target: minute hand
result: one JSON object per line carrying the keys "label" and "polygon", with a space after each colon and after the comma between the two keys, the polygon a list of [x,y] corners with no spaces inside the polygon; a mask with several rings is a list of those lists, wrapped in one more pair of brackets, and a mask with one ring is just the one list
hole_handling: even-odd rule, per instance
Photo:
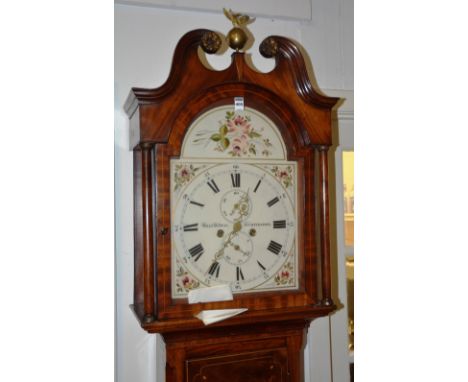
{"label": "minute hand", "polygon": [[231,242],[235,235],[241,230],[242,226],[240,221],[235,221],[234,225],[233,226],[233,231],[230,232],[228,237],[226,241],[224,242],[223,246],[215,255],[215,261],[220,259],[220,258],[224,256],[224,251],[227,246],[232,244]]}

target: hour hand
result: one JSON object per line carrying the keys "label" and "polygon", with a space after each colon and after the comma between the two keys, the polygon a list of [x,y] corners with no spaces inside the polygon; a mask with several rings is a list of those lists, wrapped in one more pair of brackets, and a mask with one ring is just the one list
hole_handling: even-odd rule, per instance
{"label": "hour hand", "polygon": [[232,237],[234,233],[234,231],[232,231],[229,235],[225,242],[223,244],[222,248],[218,251],[216,252],[214,261],[218,260],[224,256],[224,251],[227,246],[231,243]]}

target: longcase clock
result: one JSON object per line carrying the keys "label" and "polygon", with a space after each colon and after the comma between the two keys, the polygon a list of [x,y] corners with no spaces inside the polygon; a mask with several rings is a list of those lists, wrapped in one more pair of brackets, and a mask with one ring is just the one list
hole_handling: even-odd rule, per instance
{"label": "longcase clock", "polygon": [[[331,110],[338,100],[318,94],[311,86],[299,48],[287,38],[272,36],[262,42],[260,49],[262,55],[276,60],[275,69],[268,73],[260,73],[247,66],[240,46],[235,46],[231,64],[226,70],[216,71],[205,67],[198,56],[200,52],[215,53],[221,45],[220,37],[212,31],[199,29],[189,32],[178,43],[167,83],[156,89],[133,88],[124,107],[130,119],[131,143],[134,153],[134,301],[132,308],[143,329],[151,333],[162,333],[167,347],[166,381],[302,381],[304,334],[312,319],[331,313],[335,308],[331,295],[331,274],[330,270],[327,153],[331,143]],[[191,291],[219,285],[230,286],[234,300],[190,304],[187,297]],[[246,308],[244,313],[207,326],[195,316],[201,311]]]}

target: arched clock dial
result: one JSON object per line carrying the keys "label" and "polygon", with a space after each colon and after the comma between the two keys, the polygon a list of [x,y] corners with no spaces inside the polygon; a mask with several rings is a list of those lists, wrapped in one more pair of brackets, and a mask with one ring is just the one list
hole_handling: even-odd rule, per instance
{"label": "arched clock dial", "polygon": [[[183,271],[183,280],[192,287],[229,284],[234,292],[247,292],[297,288],[296,273],[297,260],[296,249],[296,200],[292,187],[288,190],[282,180],[274,170],[276,166],[263,164],[235,163],[215,164],[190,162],[192,173],[187,182],[181,187],[172,207],[172,232],[173,268],[179,273]],[[286,284],[278,279],[278,273],[287,265],[290,278]],[[179,287],[179,297],[187,295],[187,288],[181,292]],[[295,163],[286,162],[290,169],[295,169]],[[188,168],[185,164],[178,163],[179,169]]]}

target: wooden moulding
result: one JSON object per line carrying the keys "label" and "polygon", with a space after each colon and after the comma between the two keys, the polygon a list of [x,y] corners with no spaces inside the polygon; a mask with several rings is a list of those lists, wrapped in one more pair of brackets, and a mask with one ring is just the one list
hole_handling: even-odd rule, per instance
{"label": "wooden moulding", "polygon": [[[268,58],[268,54],[276,60],[276,67],[270,73],[259,73],[248,66],[244,59],[244,53],[236,52],[232,54],[232,64],[221,72],[207,69],[199,59],[197,51],[204,34],[214,32],[203,29],[199,29],[189,32],[183,36],[177,45],[168,79],[161,87],[154,89],[132,88],[124,106],[125,111],[133,120],[133,116],[138,109],[141,123],[132,125],[132,129],[139,129],[139,133],[132,133],[138,140],[132,141],[132,148],[143,142],[163,143],[167,142],[175,120],[180,112],[194,96],[214,87],[237,83],[254,85],[257,89],[268,90],[289,104],[292,109],[298,112],[297,116],[307,133],[310,143],[325,145],[331,145],[331,109],[337,103],[338,98],[323,96],[314,90],[308,76],[304,60],[298,47],[287,38],[276,36],[267,37],[261,45],[265,46],[265,41],[276,41],[277,48],[269,51],[263,48],[262,53]],[[304,109],[305,105],[314,112],[309,112]]]}
{"label": "wooden moulding", "polygon": [[154,277],[154,248],[153,199],[153,182],[154,184],[153,174],[152,145],[148,144],[141,145],[142,165],[142,207],[143,215],[142,213],[143,253],[143,278],[144,298],[143,302],[144,306],[144,322],[152,322],[155,318],[155,312]]}
{"label": "wooden moulding", "polygon": [[327,158],[328,150],[328,146],[321,146],[318,148],[319,152],[319,166],[320,170],[319,179],[320,219],[320,224],[321,260],[322,288],[322,297],[321,304],[327,306],[331,306],[334,304],[331,296],[331,270],[330,247],[329,224],[329,207],[328,184],[328,162]]}

